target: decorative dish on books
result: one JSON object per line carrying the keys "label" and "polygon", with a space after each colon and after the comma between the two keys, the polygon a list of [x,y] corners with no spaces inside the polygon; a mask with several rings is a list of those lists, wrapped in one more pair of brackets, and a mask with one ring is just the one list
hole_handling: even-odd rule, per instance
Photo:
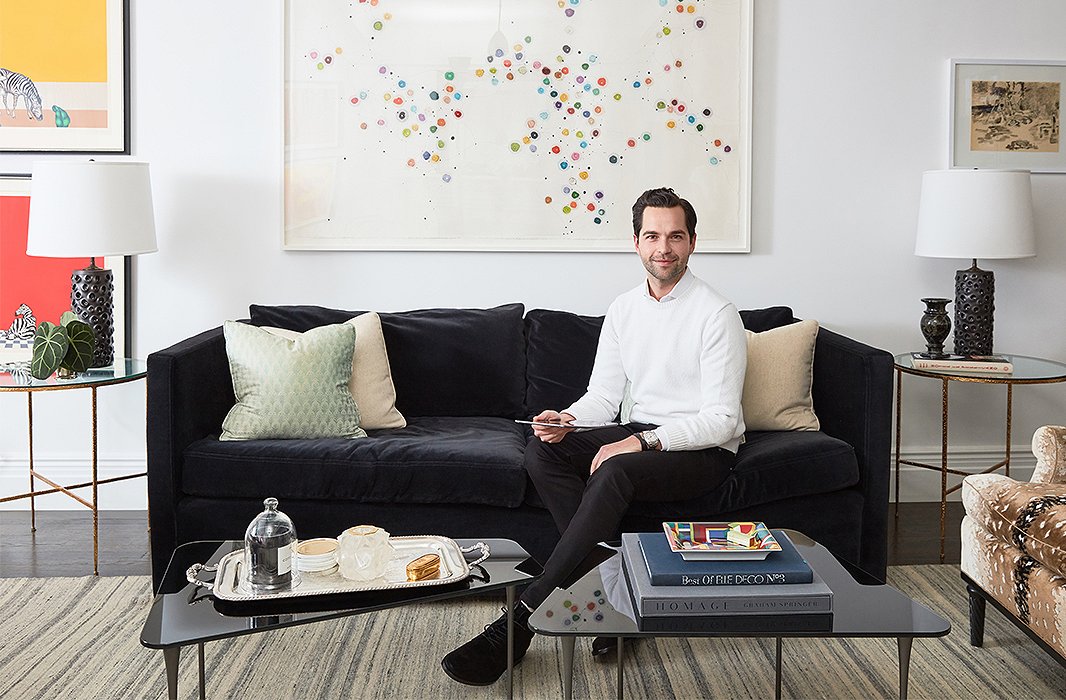
{"label": "decorative dish on books", "polygon": [[779,552],[782,548],[766,526],[761,522],[663,522],[663,528],[672,551],[679,554],[687,560],[730,559],[745,559],[754,560],[763,559],[771,552]]}

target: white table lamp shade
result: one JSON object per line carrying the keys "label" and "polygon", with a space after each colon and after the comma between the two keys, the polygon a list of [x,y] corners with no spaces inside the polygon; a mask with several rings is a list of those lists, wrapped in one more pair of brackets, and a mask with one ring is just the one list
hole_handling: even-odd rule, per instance
{"label": "white table lamp shade", "polygon": [[1030,175],[1029,171],[989,170],[959,170],[926,171],[923,175],[915,251],[916,255],[927,257],[986,259],[1016,258],[1034,256],[1036,251]]}
{"label": "white table lamp shade", "polygon": [[27,248],[27,255],[46,257],[98,257],[141,254],[156,251],[155,223],[148,163],[137,162],[58,161],[34,163],[32,176]]}

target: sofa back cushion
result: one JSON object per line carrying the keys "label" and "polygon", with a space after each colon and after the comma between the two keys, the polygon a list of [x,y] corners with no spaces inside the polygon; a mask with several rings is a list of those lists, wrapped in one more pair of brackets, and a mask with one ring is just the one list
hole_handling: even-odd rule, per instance
{"label": "sofa back cushion", "polygon": [[562,311],[535,309],[526,314],[527,353],[525,411],[531,416],[547,409],[560,410],[569,406],[584,394],[592,369],[603,317],[584,316]]}
{"label": "sofa back cushion", "polygon": [[[511,304],[488,309],[431,309],[379,314],[396,392],[396,408],[406,416],[488,416],[516,418],[524,414],[525,372],[526,359],[522,317],[525,308],[520,304]],[[252,324],[273,326],[302,332],[320,325],[343,322],[366,311],[345,311],[313,306],[269,306],[251,305],[250,314]]]}
{"label": "sofa back cushion", "polygon": [[[546,409],[560,410],[570,405],[585,393],[592,370],[603,317],[581,316],[570,312],[534,309],[526,315],[527,362],[526,412],[532,415]],[[790,307],[779,306],[762,309],[739,311],[745,329],[758,333],[796,322]]]}
{"label": "sofa back cushion", "polygon": [[775,306],[761,309],[747,310],[740,310],[739,312],[745,329],[757,333],[763,332],[796,322],[792,309],[785,306]]}

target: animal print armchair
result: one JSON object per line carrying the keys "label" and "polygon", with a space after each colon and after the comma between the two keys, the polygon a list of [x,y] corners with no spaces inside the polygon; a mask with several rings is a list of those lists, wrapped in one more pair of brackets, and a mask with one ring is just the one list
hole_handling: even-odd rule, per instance
{"label": "animal print armchair", "polygon": [[985,602],[989,601],[1061,663],[1066,664],[1066,426],[1042,426],[1035,433],[1031,445],[1038,464],[1029,482],[1020,482],[1000,474],[971,475],[964,479],[962,493],[966,514],[962,524],[962,549],[961,570],[969,595],[970,623],[970,644],[980,647],[983,641]]}

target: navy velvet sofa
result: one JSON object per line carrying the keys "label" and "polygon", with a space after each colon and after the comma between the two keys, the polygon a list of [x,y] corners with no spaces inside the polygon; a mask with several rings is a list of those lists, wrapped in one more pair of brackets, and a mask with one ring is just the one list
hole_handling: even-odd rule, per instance
{"label": "navy velvet sofa", "polygon": [[[267,496],[277,497],[302,538],[332,535],[360,522],[380,525],[394,534],[438,534],[454,537],[514,539],[543,561],[559,536],[521,465],[529,430],[513,421],[548,408],[563,409],[583,393],[590,373],[602,318],[510,305],[489,309],[436,309],[380,314],[400,411],[408,421],[406,428],[371,431],[367,439],[219,441],[222,420],[235,401],[221,327],[212,329],[148,356],[148,482],[153,580],[157,587],[175,546],[200,539],[239,539]],[[820,541],[836,555],[883,579],[886,571],[892,377],[890,354],[820,328],[815,351],[813,399],[823,429],[816,432],[748,432],[731,477],[712,493],[683,502],[634,504],[622,525],[622,531],[657,531],[663,520],[761,520],[773,527],[797,529]],[[250,323],[299,330],[344,321],[359,313],[306,306],[251,306]],[[741,312],[746,328],[758,332],[796,321],[788,307]]]}

